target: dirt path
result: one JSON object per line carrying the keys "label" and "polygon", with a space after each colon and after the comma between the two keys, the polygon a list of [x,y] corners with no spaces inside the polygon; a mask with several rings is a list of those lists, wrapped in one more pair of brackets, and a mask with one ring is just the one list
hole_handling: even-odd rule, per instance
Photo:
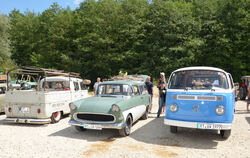
{"label": "dirt path", "polygon": [[224,140],[214,131],[207,131],[201,130],[180,128],[177,134],[170,134],[169,127],[163,124],[163,116],[159,118],[156,118],[156,112],[158,108],[158,101],[156,96],[154,100],[153,112],[148,120],[139,120],[132,128],[132,133],[130,136],[122,138],[117,136],[117,131],[113,130],[104,130],[102,131],[88,130],[84,132],[78,132],[68,124],[69,117],[66,117],[56,124],[42,125],[10,124],[3,123],[4,115],[0,115],[0,157],[6,158],[10,157],[17,158],[29,158],[33,157],[40,158],[49,158],[88,157],[94,157],[98,158],[102,157],[133,158],[145,158],[186,157],[229,157],[236,158],[234,157],[250,158],[250,113],[245,112],[246,103],[242,101],[238,101],[236,104],[236,112],[231,136],[228,140]]}

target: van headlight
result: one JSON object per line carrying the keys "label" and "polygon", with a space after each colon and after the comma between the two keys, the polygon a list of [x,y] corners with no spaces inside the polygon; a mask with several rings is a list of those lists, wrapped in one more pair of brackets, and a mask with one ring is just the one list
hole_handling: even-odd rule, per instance
{"label": "van headlight", "polygon": [[115,104],[113,104],[111,109],[113,113],[114,112],[119,112],[120,110],[119,106]]}
{"label": "van headlight", "polygon": [[169,108],[171,112],[175,112],[179,109],[178,108],[177,104],[170,104]]}
{"label": "van headlight", "polygon": [[225,109],[224,106],[220,105],[221,106],[217,106],[215,110],[218,115],[221,115],[225,113]]}
{"label": "van headlight", "polygon": [[72,102],[69,104],[70,110],[72,110],[76,109],[76,105]]}

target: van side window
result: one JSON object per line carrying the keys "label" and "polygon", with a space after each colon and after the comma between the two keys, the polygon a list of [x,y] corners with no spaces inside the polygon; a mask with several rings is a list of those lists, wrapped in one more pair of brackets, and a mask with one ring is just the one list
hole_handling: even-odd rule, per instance
{"label": "van side window", "polygon": [[86,90],[87,88],[88,87],[84,84],[82,83],[84,82],[80,82],[81,90]]}
{"label": "van side window", "polygon": [[78,91],[80,87],[79,86],[78,82],[73,82],[75,89],[75,91]]}
{"label": "van side window", "polygon": [[234,88],[233,80],[231,74],[228,74],[229,76],[231,88]]}

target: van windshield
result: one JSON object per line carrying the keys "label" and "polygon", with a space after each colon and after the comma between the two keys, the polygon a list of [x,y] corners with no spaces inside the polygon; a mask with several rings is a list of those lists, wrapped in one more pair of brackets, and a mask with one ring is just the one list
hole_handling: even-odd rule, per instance
{"label": "van windshield", "polygon": [[171,89],[186,89],[186,90],[190,89],[197,90],[216,89],[227,89],[229,88],[225,73],[217,71],[209,70],[189,70],[185,71],[179,71],[172,74],[170,79],[168,88]]}

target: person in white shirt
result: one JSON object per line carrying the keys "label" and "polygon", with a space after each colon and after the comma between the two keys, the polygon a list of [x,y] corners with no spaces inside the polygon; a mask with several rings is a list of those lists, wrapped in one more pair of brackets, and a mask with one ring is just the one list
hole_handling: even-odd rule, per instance
{"label": "person in white shirt", "polygon": [[97,82],[95,82],[94,86],[93,89],[94,87],[94,92],[96,92],[98,86],[101,82],[101,80],[99,76],[97,79]]}

